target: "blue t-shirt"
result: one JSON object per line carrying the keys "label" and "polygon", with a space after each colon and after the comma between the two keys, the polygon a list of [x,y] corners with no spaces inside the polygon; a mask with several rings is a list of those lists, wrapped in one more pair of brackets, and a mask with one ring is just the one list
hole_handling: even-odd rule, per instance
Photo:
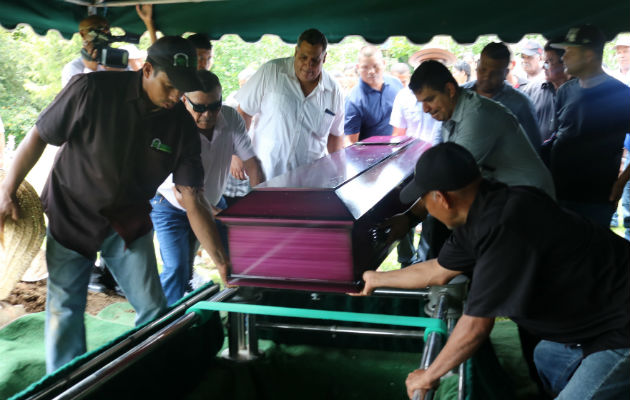
{"label": "blue t-shirt", "polygon": [[354,134],[360,131],[359,140],[375,136],[391,135],[393,127],[390,124],[390,118],[393,105],[397,93],[402,89],[402,85],[398,79],[390,76],[384,76],[384,82],[380,92],[375,90],[361,80],[352,90],[347,97],[345,105],[345,112],[344,131],[345,135]]}

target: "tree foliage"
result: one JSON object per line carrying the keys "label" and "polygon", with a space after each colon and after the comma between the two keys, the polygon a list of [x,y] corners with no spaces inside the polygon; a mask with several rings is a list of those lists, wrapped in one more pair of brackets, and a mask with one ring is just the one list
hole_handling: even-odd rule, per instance
{"label": "tree foliage", "polygon": [[[19,26],[11,31],[0,28],[0,116],[4,123],[6,135],[13,135],[18,144],[35,122],[38,114],[49,104],[61,89],[61,70],[65,64],[78,56],[81,45],[80,37],[76,33],[71,40],[65,40],[56,31],[50,31],[44,36],[36,35],[29,26]],[[255,69],[270,59],[291,56],[294,51],[295,44],[286,43],[274,35],[265,35],[256,43],[246,43],[236,35],[226,35],[214,43],[215,52],[213,70],[219,77],[222,83],[225,98],[238,88],[238,74],[247,67]],[[344,67],[356,65],[358,52],[366,43],[361,37],[349,36],[340,42],[329,46],[325,66],[325,70],[342,72]],[[391,37],[381,45],[388,66],[398,62],[406,62],[413,53],[421,49],[423,45],[415,44],[403,37]],[[499,39],[495,36],[481,36],[473,45],[459,45],[447,36],[436,36],[429,45],[435,45],[448,49],[460,58],[470,54],[478,56],[485,44]],[[604,63],[613,69],[617,67],[612,44],[607,44],[604,55]],[[147,49],[150,44],[148,35],[144,34],[138,48]],[[538,34],[526,36],[544,44],[546,40]],[[122,33],[113,28],[113,33],[118,34]]]}

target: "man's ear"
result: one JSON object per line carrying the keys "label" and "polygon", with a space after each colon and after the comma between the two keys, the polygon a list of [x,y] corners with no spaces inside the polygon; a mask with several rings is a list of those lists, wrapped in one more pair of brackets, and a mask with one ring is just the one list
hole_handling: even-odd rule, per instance
{"label": "man's ear", "polygon": [[449,197],[447,192],[439,191],[436,190],[432,192],[433,200],[442,207],[446,209],[450,209],[452,207],[452,203],[450,197]]}
{"label": "man's ear", "polygon": [[324,56],[323,59],[322,64],[326,62],[327,52],[324,52]]}
{"label": "man's ear", "polygon": [[449,98],[452,99],[454,98],[457,91],[457,90],[454,83],[450,82],[447,82],[445,85],[445,90]]}
{"label": "man's ear", "polygon": [[153,72],[153,68],[151,64],[147,62],[145,62],[142,68],[143,72],[143,77],[147,79],[151,76]]}

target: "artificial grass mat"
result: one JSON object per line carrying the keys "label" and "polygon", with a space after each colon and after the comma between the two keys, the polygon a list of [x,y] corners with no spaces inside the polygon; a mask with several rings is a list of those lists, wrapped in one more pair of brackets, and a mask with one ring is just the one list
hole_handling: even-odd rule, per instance
{"label": "artificial grass mat", "polygon": [[[407,374],[419,365],[421,348],[417,353],[339,348],[321,346],[276,344],[270,341],[261,341],[260,348],[265,352],[264,356],[250,362],[237,362],[214,356],[217,348],[206,344],[212,331],[207,330],[170,341],[132,367],[124,374],[107,383],[89,398],[177,398],[193,400],[222,397],[233,399],[335,399],[339,398],[350,399],[405,399],[406,395],[404,382]],[[466,398],[507,398],[528,399],[536,388],[529,380],[521,353],[515,324],[510,321],[497,321],[491,337],[500,363],[507,373],[496,369],[496,360],[490,346],[472,361],[472,386],[477,395]],[[7,398],[45,375],[43,336],[44,312],[22,317],[0,331],[0,398]],[[132,328],[134,315],[127,303],[118,303],[108,307],[97,317],[86,315],[88,350],[94,349]],[[442,380],[436,399],[457,399],[457,375]]]}
{"label": "artificial grass mat", "polygon": [[[25,388],[30,384],[38,380],[46,374],[44,340],[45,311],[22,316],[0,330],[0,352],[1,356],[0,369],[0,399],[5,399]],[[85,313],[86,339],[88,351],[96,349],[114,338],[123,334],[133,327],[133,320],[135,313],[130,314],[128,311],[129,303],[113,303],[96,316]]]}

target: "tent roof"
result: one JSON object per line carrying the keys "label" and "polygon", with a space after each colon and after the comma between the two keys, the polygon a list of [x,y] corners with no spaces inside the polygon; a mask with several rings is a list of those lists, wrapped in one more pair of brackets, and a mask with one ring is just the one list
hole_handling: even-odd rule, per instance
{"label": "tent roof", "polygon": [[[531,0],[521,3],[491,0],[466,1],[462,0],[273,0],[269,1],[233,0],[169,3],[177,0],[154,0],[153,3],[167,2],[155,6],[155,20],[158,29],[166,34],[181,34],[185,32],[205,32],[216,40],[224,34],[238,34],[246,41],[256,41],[264,34],[275,34],[288,42],[294,42],[303,30],[314,27],[324,32],[331,42],[339,41],[348,35],[360,35],[370,42],[381,43],[391,36],[405,36],[415,43],[427,43],[434,35],[448,34],[461,43],[473,43],[479,35],[496,34],[504,41],[516,42],[529,33],[540,33],[549,38],[565,34],[569,27],[588,22],[600,26],[611,40],[619,32],[630,31],[630,2],[626,0],[600,0],[599,4],[588,0]],[[87,7],[75,4],[83,1],[45,0],[0,0],[0,24],[10,29],[21,23],[27,23],[39,34],[55,28],[68,38],[77,30],[78,21],[87,15]],[[104,0],[108,7],[98,7],[98,13],[107,17],[113,26],[118,26],[129,32],[139,33],[145,30],[133,6],[115,7],[116,3],[132,3],[124,0]]]}

